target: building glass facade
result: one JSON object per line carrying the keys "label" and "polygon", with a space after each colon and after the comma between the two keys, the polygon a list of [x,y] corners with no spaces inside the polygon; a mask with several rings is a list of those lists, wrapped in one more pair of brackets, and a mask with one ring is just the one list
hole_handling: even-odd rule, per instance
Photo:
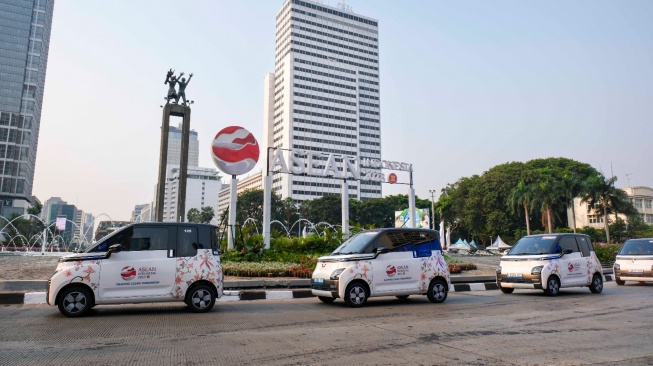
{"label": "building glass facade", "polygon": [[23,214],[32,201],[32,191],[46,70],[54,4],[54,0],[0,0],[0,196],[2,205],[1,212],[2,216],[9,216],[13,213]]}

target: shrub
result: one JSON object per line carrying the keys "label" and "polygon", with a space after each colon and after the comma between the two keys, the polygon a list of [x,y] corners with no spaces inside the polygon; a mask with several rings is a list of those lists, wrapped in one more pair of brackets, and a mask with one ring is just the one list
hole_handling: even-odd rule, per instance
{"label": "shrub", "polygon": [[617,244],[594,244],[595,252],[600,262],[602,263],[603,267],[610,267],[614,262],[616,258],[616,251],[620,250],[621,245]]}

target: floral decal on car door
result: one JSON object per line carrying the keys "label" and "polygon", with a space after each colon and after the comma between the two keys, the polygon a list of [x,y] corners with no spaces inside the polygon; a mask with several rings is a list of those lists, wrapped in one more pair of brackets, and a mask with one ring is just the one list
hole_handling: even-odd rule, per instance
{"label": "floral decal on car door", "polygon": [[196,255],[192,257],[185,257],[177,258],[177,273],[175,277],[175,282],[172,294],[173,298],[180,299],[184,297],[189,287],[194,283],[200,280],[206,280],[214,284],[217,290],[217,297],[221,297],[223,293],[223,277],[222,268],[219,259],[214,256],[211,250],[202,250],[200,249]]}

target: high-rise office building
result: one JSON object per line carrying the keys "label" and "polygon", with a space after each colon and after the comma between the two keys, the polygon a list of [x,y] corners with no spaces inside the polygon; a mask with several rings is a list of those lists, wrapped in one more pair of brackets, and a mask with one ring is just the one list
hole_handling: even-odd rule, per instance
{"label": "high-rise office building", "polygon": [[[180,164],[181,152],[182,128],[181,124],[177,127],[169,126],[168,145],[167,160],[168,172],[174,166],[179,167]],[[199,147],[198,133],[192,129],[189,133],[188,167],[198,167]]]}
{"label": "high-rise office building", "polygon": [[[308,150],[327,154],[331,153],[364,158],[381,159],[381,137],[379,89],[378,21],[373,19],[353,13],[344,6],[337,8],[306,0],[286,0],[276,17],[276,40],[275,71],[265,77],[264,126],[263,152],[267,151],[267,147],[279,147],[285,149]],[[343,180],[277,173],[273,176],[273,189],[283,198],[290,197],[299,202],[330,194],[340,194]],[[367,199],[381,197],[381,182],[349,180],[348,185],[351,198]],[[375,168],[361,168],[361,174],[371,171]]]}
{"label": "high-rise office building", "polygon": [[0,214],[8,218],[12,213],[22,214],[33,204],[32,191],[46,69],[53,12],[54,0],[0,0],[0,205]]}

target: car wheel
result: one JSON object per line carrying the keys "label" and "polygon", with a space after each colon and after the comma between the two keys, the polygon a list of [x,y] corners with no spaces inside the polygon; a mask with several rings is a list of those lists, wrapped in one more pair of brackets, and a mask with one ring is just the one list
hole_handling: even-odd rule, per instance
{"label": "car wheel", "polygon": [[503,287],[499,286],[502,293],[506,294],[510,294],[514,292],[514,288]]}
{"label": "car wheel", "polygon": [[592,282],[589,288],[592,293],[601,293],[603,288],[603,283],[602,276],[596,273],[593,277]]}
{"label": "car wheel", "polygon": [[428,291],[427,296],[430,301],[434,303],[441,303],[445,301],[447,297],[448,292],[448,288],[447,283],[439,279],[437,279],[432,281],[429,287]]}
{"label": "car wheel", "polygon": [[214,290],[210,286],[206,285],[198,285],[191,288],[190,293],[187,304],[192,312],[199,313],[207,312],[211,310],[214,305],[216,300],[216,296]]}
{"label": "car wheel", "polygon": [[408,299],[409,297],[409,295],[399,295],[395,297],[398,299],[404,301]]}
{"label": "car wheel", "polygon": [[549,296],[556,296],[559,294],[560,288],[560,283],[557,277],[551,275],[547,281],[547,289],[544,289],[544,293]]}
{"label": "car wheel", "polygon": [[318,299],[325,303],[333,303],[336,299],[332,297],[320,296],[318,296]]}
{"label": "car wheel", "polygon": [[357,281],[349,284],[346,289],[344,299],[346,304],[352,307],[359,307],[363,306],[366,302],[369,295],[366,286],[361,282]]}
{"label": "car wheel", "polygon": [[625,285],[625,281],[619,280],[620,279],[615,279],[616,284],[620,286],[621,286]]}
{"label": "car wheel", "polygon": [[91,294],[86,288],[77,286],[71,287],[64,290],[59,296],[58,308],[63,315],[70,318],[84,316],[94,306]]}

